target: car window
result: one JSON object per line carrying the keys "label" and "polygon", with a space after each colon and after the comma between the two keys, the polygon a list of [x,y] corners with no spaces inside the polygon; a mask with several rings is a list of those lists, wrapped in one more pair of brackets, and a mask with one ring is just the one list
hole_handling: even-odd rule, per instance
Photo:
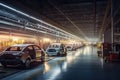
{"label": "car window", "polygon": [[50,45],[49,48],[59,48],[61,46],[57,45]]}
{"label": "car window", "polygon": [[56,44],[55,48],[59,48],[58,44],[57,46]]}
{"label": "car window", "polygon": [[36,58],[40,58],[42,55],[42,53],[41,48],[35,45],[36,46],[33,46],[36,53]]}
{"label": "car window", "polygon": [[27,49],[32,50],[33,50],[33,47],[32,46],[28,46]]}
{"label": "car window", "polygon": [[24,48],[23,47],[17,46],[13,46],[8,48],[7,47],[6,51],[20,51]]}
{"label": "car window", "polygon": [[38,46],[34,46],[34,49],[37,50],[41,50]]}
{"label": "car window", "polygon": [[71,48],[71,46],[67,46],[67,48]]}
{"label": "car window", "polygon": [[33,51],[33,47],[31,46],[27,46],[24,50],[23,52],[29,51]]}

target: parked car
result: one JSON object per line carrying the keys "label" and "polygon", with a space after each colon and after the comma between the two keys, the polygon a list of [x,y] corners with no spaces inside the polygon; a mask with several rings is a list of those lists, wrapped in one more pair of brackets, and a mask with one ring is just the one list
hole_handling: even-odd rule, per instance
{"label": "parked car", "polygon": [[50,44],[46,50],[46,52],[48,55],[49,56],[66,56],[67,55],[67,51],[64,45],[60,43],[53,43],[51,44]]}
{"label": "parked car", "polygon": [[6,49],[2,52],[1,52],[0,56],[0,60],[1,64],[5,67],[8,65],[14,65],[21,64],[25,66],[27,68],[31,67],[30,66],[30,63],[33,61],[41,61],[41,62],[45,60],[45,51],[38,46],[33,44],[18,44],[11,46]]}

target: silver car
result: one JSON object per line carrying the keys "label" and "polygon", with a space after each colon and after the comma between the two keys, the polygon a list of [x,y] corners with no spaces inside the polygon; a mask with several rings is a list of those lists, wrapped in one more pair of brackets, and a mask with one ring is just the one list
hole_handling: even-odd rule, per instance
{"label": "silver car", "polygon": [[12,46],[11,46],[6,49],[2,52],[0,54],[0,63],[5,67],[8,65],[14,65],[21,64],[25,66],[27,68],[31,67],[30,66],[30,63],[33,61],[42,61],[40,62],[44,61],[45,57],[45,51],[38,46],[33,44],[17,44]]}
{"label": "silver car", "polygon": [[60,43],[54,43],[50,44],[46,50],[47,55],[50,56],[66,56],[67,55],[67,51],[64,45]]}

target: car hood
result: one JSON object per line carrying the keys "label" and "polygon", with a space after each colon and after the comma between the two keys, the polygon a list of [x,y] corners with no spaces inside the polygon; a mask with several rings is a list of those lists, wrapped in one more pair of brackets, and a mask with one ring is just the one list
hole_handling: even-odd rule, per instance
{"label": "car hood", "polygon": [[22,52],[20,51],[5,51],[1,53],[2,55],[6,54],[17,55],[18,55]]}

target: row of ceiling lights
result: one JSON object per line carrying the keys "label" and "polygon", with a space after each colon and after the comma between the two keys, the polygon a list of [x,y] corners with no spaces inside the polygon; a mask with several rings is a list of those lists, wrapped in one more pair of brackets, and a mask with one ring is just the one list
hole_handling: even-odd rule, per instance
{"label": "row of ceiling lights", "polygon": [[[38,22],[40,22],[36,24],[24,19],[17,17],[19,16],[14,15],[15,18],[19,20],[17,20],[19,24],[20,23],[25,21],[26,22],[24,26],[23,26],[9,22],[5,21],[0,21],[0,23],[4,23],[4,24],[16,26],[24,28],[23,27],[25,27],[27,29],[35,31],[44,33],[49,34],[60,37],[64,38],[79,39],[81,38],[78,38],[78,37],[67,32],[52,25],[42,20],[36,18],[27,14],[17,10],[2,3],[0,3],[0,7],[1,6],[8,9],[20,14],[23,16],[27,17]],[[44,31],[40,30],[39,28],[43,28],[46,30]],[[10,15],[10,13],[7,14]],[[49,30],[50,32],[47,31]],[[53,33],[52,33],[51,32],[55,32]],[[53,34],[55,33],[56,33],[57,34]],[[7,17],[9,17],[8,15]],[[15,21],[16,23],[16,20]],[[43,24],[45,25],[42,25]]]}

